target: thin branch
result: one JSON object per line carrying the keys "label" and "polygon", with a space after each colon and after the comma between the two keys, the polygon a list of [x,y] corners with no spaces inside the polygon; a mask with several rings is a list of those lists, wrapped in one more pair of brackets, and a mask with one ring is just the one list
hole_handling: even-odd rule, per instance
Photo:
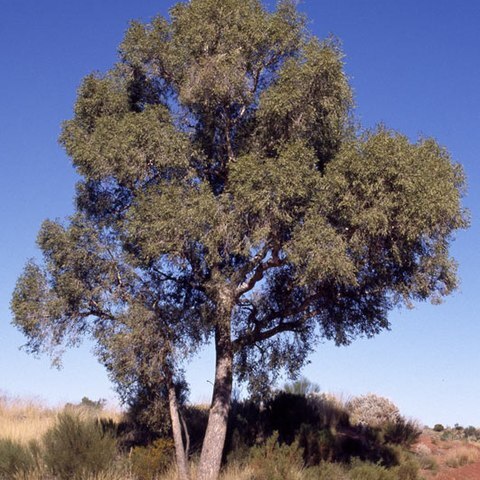
{"label": "thin branch", "polygon": [[101,319],[106,319],[114,321],[116,320],[116,317],[109,312],[103,309],[96,301],[92,300],[90,300],[90,307],[86,313],[93,316],[97,317]]}
{"label": "thin branch", "polygon": [[231,126],[229,117],[225,114],[224,125],[224,134],[226,143],[228,160],[229,162],[233,162],[235,161],[235,157],[232,146],[230,134]]}
{"label": "thin branch", "polygon": [[164,280],[173,281],[177,283],[181,282],[179,278],[161,271],[156,268],[157,267],[152,267],[152,270],[158,275],[162,277],[163,277]]}

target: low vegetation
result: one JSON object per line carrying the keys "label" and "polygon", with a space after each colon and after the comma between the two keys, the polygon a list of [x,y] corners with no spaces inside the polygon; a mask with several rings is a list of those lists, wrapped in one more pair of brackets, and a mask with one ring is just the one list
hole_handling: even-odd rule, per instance
{"label": "low vegetation", "polygon": [[[394,404],[386,398],[370,394],[345,401],[310,387],[304,382],[301,386],[290,385],[260,404],[250,399],[235,403],[229,423],[221,479],[226,480],[418,480],[434,478],[439,471],[452,470],[480,461],[477,430],[473,427],[447,427],[436,425],[431,430],[425,429],[420,440],[421,430],[416,422],[404,418]],[[0,404],[0,455],[0,480],[177,480],[174,464],[174,448],[167,423],[159,430],[148,430],[148,426],[136,424],[141,416],[106,410],[104,401],[92,401],[86,398],[77,404],[68,404],[60,409],[45,408],[39,402],[2,398]],[[195,479],[196,466],[207,418],[205,408],[190,405],[182,408],[190,438],[190,468]]]}
{"label": "low vegetation", "polygon": [[[222,473],[222,480],[418,480],[419,464],[407,450],[420,432],[416,424],[403,418],[399,413],[393,417],[387,416],[393,404],[382,397],[367,396],[358,401],[345,402],[336,397],[318,392],[318,388],[306,388],[299,389],[291,386],[259,404],[251,399],[235,403],[229,424]],[[165,425],[160,434],[135,424],[138,417],[107,411],[103,401],[95,402],[85,398],[77,405],[68,404],[61,409],[44,408],[39,402],[28,402],[3,398],[1,402],[0,425],[10,425],[0,433],[0,480],[173,480],[177,478],[173,464],[174,446],[169,437],[169,426]],[[190,435],[190,460],[193,476],[207,418],[203,407],[190,406],[183,409]],[[382,420],[367,417],[377,410]],[[363,414],[366,420],[360,423],[354,419]],[[362,403],[369,412],[360,412]],[[391,431],[400,431],[396,436],[391,436]],[[355,418],[351,409],[355,404]]]}
{"label": "low vegetation", "polygon": [[449,467],[456,468],[472,463],[479,461],[480,457],[480,453],[478,449],[473,447],[464,446],[460,446],[451,450],[447,456],[446,463]]}

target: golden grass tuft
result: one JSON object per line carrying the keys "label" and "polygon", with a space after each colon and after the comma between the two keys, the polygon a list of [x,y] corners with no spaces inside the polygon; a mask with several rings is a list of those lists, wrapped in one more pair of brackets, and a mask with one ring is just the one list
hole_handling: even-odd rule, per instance
{"label": "golden grass tuft", "polygon": [[15,398],[0,397],[0,434],[2,438],[6,438],[23,443],[27,443],[31,440],[38,440],[54,423],[58,410],[46,407],[39,400],[30,400]]}
{"label": "golden grass tuft", "polygon": [[446,465],[453,468],[457,468],[468,464],[476,462],[480,460],[480,452],[477,447],[471,446],[462,446],[460,447],[456,447],[450,450],[445,460]]}
{"label": "golden grass tuft", "polygon": [[53,408],[45,406],[41,401],[34,399],[24,399],[12,397],[0,396],[0,438],[7,438],[25,444],[32,440],[40,440],[47,430],[51,428],[55,422],[57,415],[65,408],[70,408],[75,410],[79,415],[84,416],[102,418],[109,418],[117,422],[121,421],[122,413],[114,408],[109,408],[96,411],[94,410],[81,407],[63,407]]}
{"label": "golden grass tuft", "polygon": [[220,480],[250,480],[253,475],[253,471],[251,467],[237,464],[232,464],[234,465],[227,466],[222,472],[220,476]]}

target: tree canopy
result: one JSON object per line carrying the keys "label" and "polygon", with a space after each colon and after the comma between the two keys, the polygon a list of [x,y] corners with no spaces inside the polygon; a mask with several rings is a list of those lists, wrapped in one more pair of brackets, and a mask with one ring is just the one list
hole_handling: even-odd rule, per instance
{"label": "tree canopy", "polygon": [[12,301],[15,324],[26,334],[32,351],[51,350],[90,333],[98,341],[99,353],[119,384],[127,388],[142,378],[156,377],[159,382],[181,378],[181,362],[209,340],[216,348],[216,370],[212,406],[199,469],[200,480],[218,476],[234,375],[257,390],[267,386],[281,369],[294,374],[323,337],[345,345],[359,335],[371,336],[389,327],[388,313],[394,306],[427,299],[438,300],[456,287],[456,269],[448,250],[454,231],[468,224],[461,202],[464,180],[462,169],[436,141],[426,137],[412,143],[407,137],[384,126],[366,132],[354,125],[352,92],[344,69],[342,52],[336,39],[318,40],[305,28],[305,19],[291,1],[282,1],[270,12],[257,0],[193,0],[173,6],[168,19],[159,16],[147,24],[132,22],[121,45],[119,61],[108,73],[87,75],[79,89],[73,117],[64,124],[60,140],[81,177],[76,194],[76,213],[64,224],[46,220],[37,239],[44,256],[44,264],[29,263],[18,282]]}

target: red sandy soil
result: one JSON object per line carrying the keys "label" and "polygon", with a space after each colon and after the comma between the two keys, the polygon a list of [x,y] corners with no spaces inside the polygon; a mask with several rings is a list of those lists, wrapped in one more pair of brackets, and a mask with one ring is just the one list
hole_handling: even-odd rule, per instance
{"label": "red sandy soil", "polygon": [[434,478],[437,480],[480,480],[480,462],[472,464],[468,465],[454,469],[449,468],[449,471],[440,471]]}
{"label": "red sandy soil", "polygon": [[453,468],[448,466],[445,462],[446,458],[453,449],[458,448],[468,448],[475,449],[480,452],[480,446],[473,444],[464,442],[457,440],[446,441],[440,440],[440,435],[431,432],[422,434],[418,441],[417,445],[422,444],[429,448],[438,464],[438,468],[437,472],[433,472],[426,470],[421,472],[426,479],[445,480],[480,480],[480,454],[478,461],[461,467]]}

